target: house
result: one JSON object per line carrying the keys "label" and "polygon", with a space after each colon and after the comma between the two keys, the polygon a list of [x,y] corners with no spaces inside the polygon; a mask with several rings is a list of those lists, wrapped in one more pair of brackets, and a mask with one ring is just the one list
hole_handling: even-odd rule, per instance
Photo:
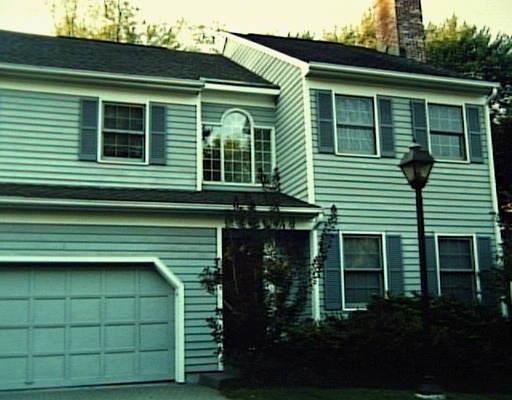
{"label": "house", "polygon": [[[310,258],[315,256],[323,221],[332,203],[339,209],[339,232],[335,235],[322,278],[314,287],[310,315],[317,320],[328,314],[364,308],[373,294],[418,292],[419,279],[414,197],[396,164],[414,138],[433,153],[437,161],[424,197],[431,287],[435,293],[475,299],[487,296],[478,273],[490,267],[500,239],[495,220],[496,202],[487,99],[496,84],[457,77],[403,57],[338,44],[261,35],[226,34],[222,56],[81,39],[59,38],[0,31],[0,343],[0,390],[166,380],[191,381],[197,373],[223,370],[206,321],[222,303],[222,297],[209,296],[199,283],[199,273],[222,254],[224,217],[234,202],[252,199],[263,214],[278,200],[284,213],[294,217],[297,230],[308,232]],[[270,195],[258,185],[258,171],[268,174],[278,165],[282,176],[282,193]],[[403,28],[381,37],[399,43],[382,49],[401,52]],[[412,57],[421,46],[413,43],[414,51],[403,50]],[[398,17],[393,26],[402,26]]]}

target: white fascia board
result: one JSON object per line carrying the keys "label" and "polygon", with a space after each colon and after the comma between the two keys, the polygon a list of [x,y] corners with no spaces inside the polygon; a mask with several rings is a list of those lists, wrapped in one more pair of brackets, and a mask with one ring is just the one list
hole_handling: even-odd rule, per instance
{"label": "white fascia board", "polygon": [[[30,198],[10,196],[0,198],[0,204],[4,205],[23,206],[58,207],[104,208],[136,209],[140,209],[160,211],[192,211],[215,212],[224,212],[233,210],[233,205],[215,204],[189,203],[170,203],[148,202],[124,201],[96,200],[68,199]],[[280,211],[284,213],[310,215],[314,216],[321,212],[320,208],[316,209],[304,207],[280,207]],[[272,207],[266,206],[256,206],[256,212],[268,212],[272,211]]]}
{"label": "white fascia board", "polygon": [[341,76],[353,77],[358,76],[363,78],[368,77],[378,78],[382,80],[399,81],[403,83],[420,83],[429,86],[440,86],[458,88],[470,90],[489,91],[495,88],[499,88],[501,84],[487,81],[479,81],[467,79],[444,77],[432,75],[413,73],[391,71],[373,68],[358,67],[315,62],[310,62],[310,75],[326,73],[337,74]]}
{"label": "white fascia board", "polygon": [[144,263],[153,264],[158,272],[169,284],[175,290],[175,307],[174,324],[176,328],[175,335],[175,381],[181,383],[185,383],[185,287],[182,281],[174,274],[170,268],[157,257],[137,257],[88,256],[22,256],[0,256],[0,263],[130,263],[139,264]]}
{"label": "white fascia board", "polygon": [[70,81],[74,80],[84,82],[113,82],[128,84],[134,86],[142,86],[146,87],[150,86],[176,90],[199,91],[203,89],[205,83],[197,80],[160,77],[152,76],[102,72],[63,68],[37,66],[21,64],[0,63],[0,73],[23,75],[30,75],[38,77],[45,75],[60,78],[64,77]]}
{"label": "white fascia board", "polygon": [[309,69],[309,65],[308,63],[268,47],[250,40],[228,32],[218,32],[219,35],[224,37],[224,38],[232,40],[252,48],[263,52],[283,61],[295,66],[299,67],[304,75],[308,74]]}
{"label": "white fascia board", "polygon": [[206,90],[225,92],[229,92],[249,94],[276,96],[280,95],[280,89],[276,88],[257,86],[238,85],[225,82],[227,83],[215,82],[216,83],[205,81],[204,88]]}

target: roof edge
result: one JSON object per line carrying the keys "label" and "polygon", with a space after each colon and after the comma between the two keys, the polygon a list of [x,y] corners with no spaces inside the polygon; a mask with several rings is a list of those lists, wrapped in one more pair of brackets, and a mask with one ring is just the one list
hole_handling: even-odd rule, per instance
{"label": "roof edge", "polygon": [[401,72],[374,68],[358,67],[345,65],[316,62],[309,62],[310,70],[308,74],[310,77],[330,75],[334,77],[342,76],[368,78],[372,77],[377,78],[382,82],[383,80],[395,83],[420,82],[426,86],[433,87],[442,87],[446,88],[446,85],[472,91],[487,92],[500,87],[499,83],[461,78],[447,77],[428,74],[424,74],[407,72]]}
{"label": "roof edge", "polygon": [[113,73],[106,72],[65,68],[38,66],[23,64],[6,63],[2,62],[0,65],[0,72],[15,75],[25,75],[41,77],[42,75],[60,77],[64,76],[80,82],[114,82],[123,83],[132,86],[146,86],[151,85],[169,89],[169,88],[187,91],[198,91],[204,88],[205,83],[200,80],[172,78],[154,76]]}

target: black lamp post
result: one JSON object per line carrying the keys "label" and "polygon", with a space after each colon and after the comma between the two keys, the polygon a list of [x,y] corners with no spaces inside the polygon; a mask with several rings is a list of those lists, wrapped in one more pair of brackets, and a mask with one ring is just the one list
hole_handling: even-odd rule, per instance
{"label": "black lamp post", "polygon": [[422,190],[425,186],[427,182],[434,163],[434,159],[427,150],[422,149],[419,144],[413,143],[406,154],[402,158],[399,165],[407,180],[411,187],[415,190],[416,196],[416,206],[417,224],[420,270],[421,294],[422,316],[425,351],[424,368],[424,380],[416,393],[416,397],[424,399],[445,399],[444,394],[440,386],[435,383],[432,374],[432,368],[429,368],[430,363],[427,359],[431,354],[430,350],[431,346],[431,323],[426,256],[424,220]]}

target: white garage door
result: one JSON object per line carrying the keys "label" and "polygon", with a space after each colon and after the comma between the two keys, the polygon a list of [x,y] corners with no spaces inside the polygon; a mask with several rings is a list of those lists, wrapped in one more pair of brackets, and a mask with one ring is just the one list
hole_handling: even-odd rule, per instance
{"label": "white garage door", "polygon": [[174,359],[173,290],[151,266],[87,265],[4,265],[0,266],[0,389],[52,387],[163,380],[174,379]]}

